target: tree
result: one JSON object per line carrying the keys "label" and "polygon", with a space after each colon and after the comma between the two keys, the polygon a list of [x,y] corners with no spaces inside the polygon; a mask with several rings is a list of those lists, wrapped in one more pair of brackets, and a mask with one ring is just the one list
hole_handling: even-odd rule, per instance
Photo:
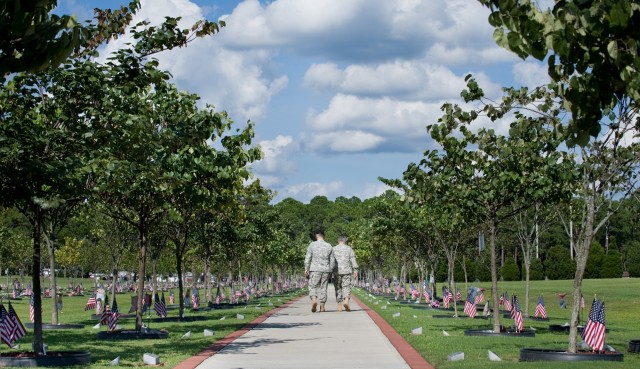
{"label": "tree", "polygon": [[492,11],[488,22],[495,27],[494,38],[498,45],[512,51],[522,58],[532,56],[539,60],[547,58],[549,75],[557,85],[558,97],[562,99],[562,105],[572,112],[566,127],[568,144],[585,144],[589,142],[591,137],[597,137],[601,130],[601,120],[607,118],[607,112],[619,105],[621,101],[629,99],[634,106],[640,97],[640,74],[636,73],[640,60],[637,50],[640,37],[640,8],[636,2],[625,0],[597,1],[557,0],[551,9],[540,10],[535,1],[477,0]]}
{"label": "tree", "polygon": [[0,81],[4,82],[4,78],[8,73],[25,72],[35,72],[57,67],[67,59],[74,51],[79,52],[92,50],[105,41],[122,33],[124,29],[140,6],[140,0],[131,0],[128,6],[123,6],[116,11],[95,9],[97,24],[82,25],[73,16],[67,15],[58,16],[50,13],[56,8],[58,0],[30,1],[4,1],[0,3],[0,62]]}
{"label": "tree", "polygon": [[[426,151],[420,164],[411,163],[402,176],[406,185],[399,181],[386,181],[397,188],[410,188],[409,200],[424,206],[430,203],[425,200],[436,198],[443,203],[452,203],[458,205],[462,216],[477,224],[486,224],[490,235],[489,244],[493,290],[497,291],[496,238],[497,228],[501,222],[534,203],[548,201],[570,195],[563,183],[573,172],[567,170],[567,161],[564,154],[555,150],[561,142],[547,129],[548,123],[557,120],[557,111],[552,110],[553,94],[543,87],[530,91],[526,89],[505,89],[505,94],[500,102],[495,104],[485,101],[483,92],[471,77],[467,76],[467,90],[460,93],[466,102],[478,102],[484,106],[478,110],[465,111],[460,106],[447,103],[442,106],[444,114],[437,123],[428,127],[431,137],[442,146],[442,151],[434,150]],[[493,121],[504,118],[512,112],[513,116],[508,136],[499,135],[492,129],[482,128],[475,132],[469,126],[484,113]],[[495,333],[500,331],[498,304],[498,295],[493,294],[493,325]],[[539,115],[523,114],[520,110],[528,110],[528,106],[535,103],[543,108]]]}

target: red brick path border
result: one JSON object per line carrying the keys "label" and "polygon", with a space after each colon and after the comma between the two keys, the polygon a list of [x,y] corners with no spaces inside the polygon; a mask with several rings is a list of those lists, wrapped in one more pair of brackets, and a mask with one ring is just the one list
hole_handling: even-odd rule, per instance
{"label": "red brick path border", "polygon": [[292,304],[298,300],[307,296],[305,295],[293,299],[276,308],[273,309],[263,314],[252,321],[242,328],[229,334],[223,338],[213,343],[213,344],[196,355],[189,358],[179,363],[174,369],[194,369],[200,364],[208,358],[212,356],[237,339],[254,328],[259,324],[265,321],[266,319]]}
{"label": "red brick path border", "polygon": [[380,329],[394,347],[400,354],[409,366],[412,369],[434,369],[434,367],[430,364],[399,334],[375,311],[371,309],[354,295],[351,295],[351,298],[356,301]]}
{"label": "red brick path border", "polygon": [[[356,301],[380,329],[382,332],[407,363],[411,369],[435,369],[401,336],[376,312],[370,308],[356,297],[352,295],[352,299]],[[251,330],[271,316],[302,298],[307,296],[303,295],[265,313],[255,319],[239,330],[231,333],[213,344],[196,355],[189,358],[179,363],[174,369],[194,369],[201,363],[221,350],[229,344],[246,333]]]}

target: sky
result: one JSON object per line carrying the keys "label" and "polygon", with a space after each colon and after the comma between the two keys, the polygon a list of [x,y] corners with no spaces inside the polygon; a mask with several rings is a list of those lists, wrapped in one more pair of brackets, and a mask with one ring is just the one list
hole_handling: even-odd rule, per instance
{"label": "sky", "polygon": [[[441,106],[446,102],[463,104],[459,96],[466,74],[473,74],[489,97],[498,97],[502,86],[536,86],[549,81],[545,65],[531,59],[523,60],[496,45],[493,39],[493,29],[487,22],[489,11],[474,0],[185,0],[144,0],[132,24],[145,20],[157,25],[167,16],[181,16],[183,27],[189,27],[200,18],[227,23],[218,34],[194,41],[186,47],[158,54],[160,67],[170,71],[178,88],[201,95],[202,102],[224,111],[237,123],[255,122],[255,142],[262,148],[264,159],[252,165],[252,171],[264,186],[277,192],[274,203],[290,197],[305,203],[317,196],[325,196],[331,200],[341,196],[364,199],[376,196],[388,189],[378,178],[401,178],[409,163],[420,161],[425,150],[436,149],[425,128],[442,116]],[[76,15],[79,20],[91,19],[93,8],[118,7],[128,1],[95,1],[61,0],[55,12]],[[124,45],[128,40],[126,35],[101,49],[101,57]],[[480,122],[479,126],[492,124],[497,131],[506,131],[507,122]],[[549,7],[553,0],[539,0],[539,7]]]}

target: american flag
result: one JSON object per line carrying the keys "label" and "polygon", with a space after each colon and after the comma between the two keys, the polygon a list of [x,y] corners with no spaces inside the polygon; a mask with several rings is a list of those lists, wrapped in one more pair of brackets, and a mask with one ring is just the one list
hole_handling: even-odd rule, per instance
{"label": "american flag", "polygon": [[[162,304],[165,308],[166,311],[166,303],[164,293],[163,291],[161,297],[161,302]],[[165,315],[166,317],[166,312]]]}
{"label": "american flag", "polygon": [[483,291],[480,291],[478,295],[477,294],[474,300],[475,305],[476,304],[479,304],[485,301],[485,296]]}
{"label": "american flag", "polygon": [[163,318],[167,316],[167,311],[163,301],[161,301],[157,293],[155,293],[154,300],[154,309],[156,313],[159,317],[163,317]]}
{"label": "american flag", "polygon": [[169,298],[169,304],[173,305],[175,303],[175,299],[173,291],[174,290],[170,291]]}
{"label": "american flag", "polygon": [[510,313],[513,309],[512,308],[512,305],[508,295],[508,292],[505,292],[504,304],[505,310],[509,311]]}
{"label": "american flag", "polygon": [[85,306],[84,310],[87,311],[96,308],[96,301],[95,294],[92,293],[89,298]]}
{"label": "american flag", "polygon": [[453,300],[453,296],[452,291],[445,287],[443,287],[443,302],[445,309],[448,309],[449,307],[450,302],[454,301]]}
{"label": "american flag", "polygon": [[104,309],[101,316],[100,325],[108,325],[109,323],[109,319],[111,314],[110,309],[108,305],[108,299],[105,295],[105,304]]}
{"label": "american flag", "polygon": [[469,293],[465,302],[464,311],[464,313],[468,315],[469,317],[474,318],[476,315],[476,305],[473,301],[473,299]]}
{"label": "american flag", "polygon": [[515,322],[516,328],[516,332],[521,332],[523,329],[523,319],[520,305],[518,301],[517,295],[513,295],[513,305],[512,314],[511,314]]}
{"label": "american flag", "polygon": [[7,319],[11,320],[13,324],[13,328],[11,336],[11,344],[26,335],[26,329],[17,315],[10,301],[9,300],[8,307],[9,305],[8,311],[8,315]]}
{"label": "american flag", "polygon": [[425,299],[425,303],[430,303],[430,294],[428,289],[425,289],[423,293],[424,299]]}
{"label": "american flag", "polygon": [[111,310],[108,318],[108,322],[109,330],[114,331],[117,325],[117,322],[120,317],[119,309],[118,308],[115,295],[114,294]]}
{"label": "american flag", "polygon": [[535,317],[539,317],[539,316],[543,318],[547,318],[547,314],[542,295],[541,294],[538,298],[535,313]]}
{"label": "american flag", "polygon": [[589,319],[587,325],[584,329],[582,335],[583,340],[595,351],[602,351],[604,347],[606,329],[605,322],[605,309],[604,302],[600,302],[594,299],[589,316]]}
{"label": "american flag", "polygon": [[585,296],[581,295],[580,302],[580,308],[584,309],[585,307],[585,302],[584,297]]}
{"label": "american flag", "polygon": [[462,298],[462,296],[459,287],[457,290],[456,296],[456,300],[461,300]]}
{"label": "american flag", "polygon": [[29,317],[31,322],[33,322],[35,321],[35,317],[34,300],[34,296],[32,295],[30,296],[29,313]]}
{"label": "american flag", "polygon": [[504,292],[500,295],[499,300],[499,306],[503,306],[505,302],[505,297]]}
{"label": "american flag", "polygon": [[14,328],[13,323],[9,317],[8,318],[8,313],[3,304],[0,303],[0,339],[11,348],[13,346],[13,342],[11,341],[12,333]]}

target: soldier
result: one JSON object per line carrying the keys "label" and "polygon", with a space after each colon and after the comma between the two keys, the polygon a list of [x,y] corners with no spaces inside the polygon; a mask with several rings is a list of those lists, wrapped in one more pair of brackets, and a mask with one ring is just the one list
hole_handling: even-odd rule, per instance
{"label": "soldier", "polygon": [[309,295],[312,301],[312,306],[311,311],[316,312],[319,297],[321,313],[325,311],[325,305],[327,298],[327,288],[329,276],[333,269],[336,263],[332,246],[324,240],[324,235],[322,231],[316,232],[316,241],[310,243],[307,250],[304,263],[305,270],[305,274],[309,279]]}
{"label": "soldier", "polygon": [[[334,247],[333,251],[336,259],[337,265],[334,269],[334,279],[335,283],[336,297],[338,304],[338,311],[342,311],[343,306],[346,311],[350,311],[349,301],[352,283],[358,278],[358,266],[355,255],[351,247],[346,244],[347,238],[342,235],[339,239],[339,244]],[[352,272],[353,274],[353,281],[352,278]]]}

